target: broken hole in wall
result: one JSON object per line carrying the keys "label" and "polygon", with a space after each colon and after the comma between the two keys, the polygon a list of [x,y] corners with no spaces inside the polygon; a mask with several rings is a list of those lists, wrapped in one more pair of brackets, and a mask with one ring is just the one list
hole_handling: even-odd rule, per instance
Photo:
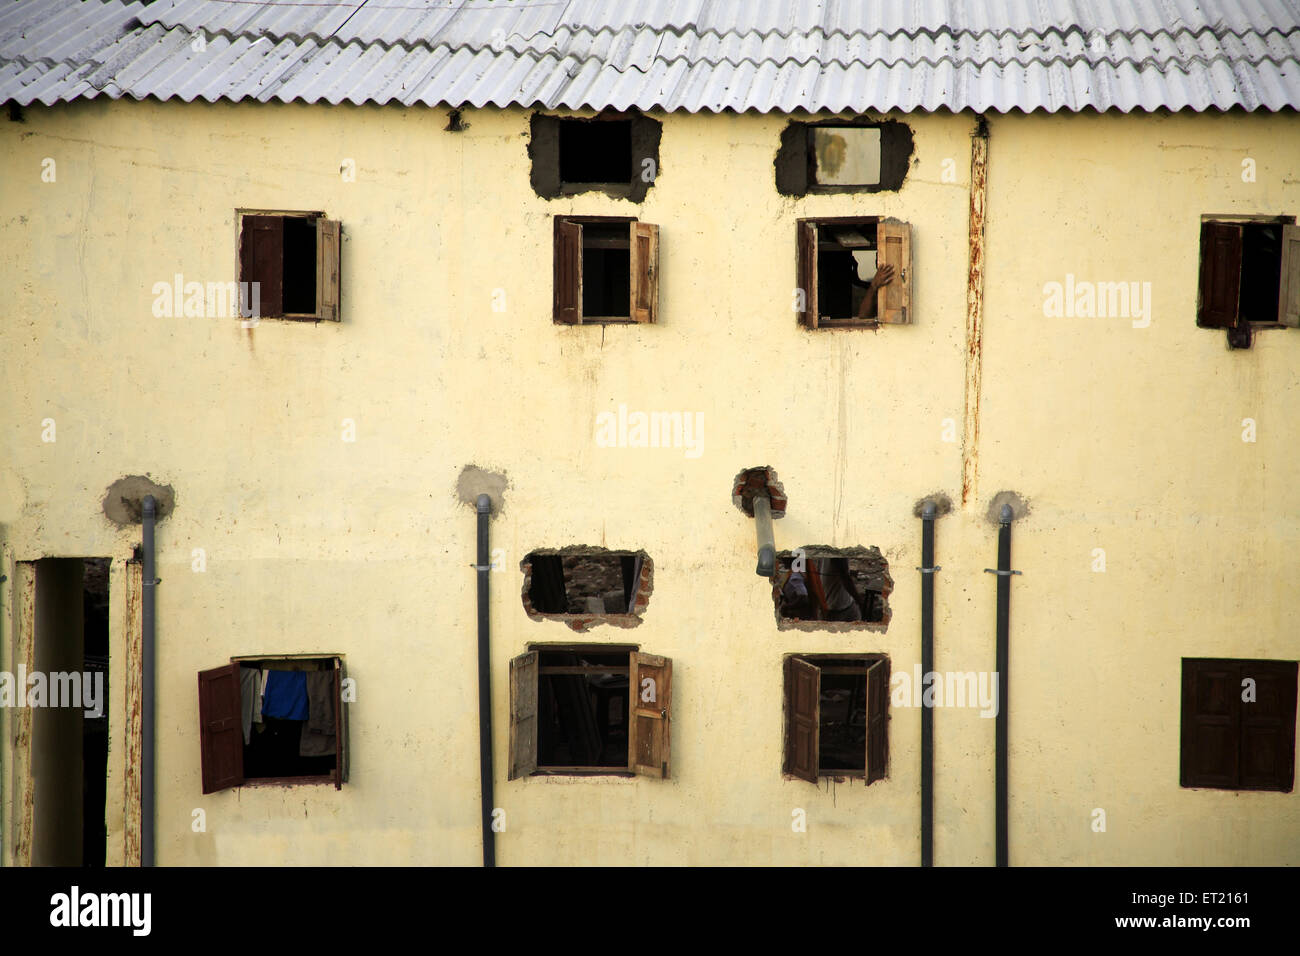
{"label": "broken hole in wall", "polygon": [[522,598],[526,613],[532,620],[560,620],[579,633],[602,622],[628,628],[638,625],[647,606],[653,580],[653,562],[644,551],[612,550],[596,547],[575,546],[561,549],[538,549],[529,553],[520,564],[524,574]]}
{"label": "broken hole in wall", "polygon": [[893,584],[886,561],[878,548],[858,547],[839,549],[822,546],[806,546],[797,550],[778,552],[772,592],[779,629],[824,630],[839,631],[857,629],[885,631],[892,615],[887,601]]}

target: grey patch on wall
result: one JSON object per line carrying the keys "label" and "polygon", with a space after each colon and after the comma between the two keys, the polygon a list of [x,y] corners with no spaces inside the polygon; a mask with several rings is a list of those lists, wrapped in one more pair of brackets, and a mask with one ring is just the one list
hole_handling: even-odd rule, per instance
{"label": "grey patch on wall", "polygon": [[952,512],[952,502],[948,495],[942,492],[936,492],[917,500],[914,505],[912,513],[914,517],[923,517],[923,510],[926,502],[933,501],[935,506],[935,517],[940,517]]}
{"label": "grey patch on wall", "polygon": [[108,488],[102,504],[105,515],[116,524],[124,526],[142,523],[143,501],[145,496],[152,494],[156,501],[156,518],[160,521],[170,515],[175,506],[175,492],[171,485],[159,485],[146,476],[126,476],[116,481]]}
{"label": "grey patch on wall", "polygon": [[491,501],[493,517],[504,512],[504,494],[509,484],[506,474],[487,470],[475,465],[465,465],[457,480],[456,494],[459,500],[473,509],[477,509],[477,499],[480,494],[487,494]]}
{"label": "grey patch on wall", "polygon": [[789,569],[794,552],[789,550],[778,552],[776,573],[772,580],[772,596],[778,630],[822,631],[835,633],[869,631],[885,633],[893,616],[888,600],[894,584],[887,561],[878,547],[860,547],[838,548],[820,545],[808,545],[800,548],[807,560],[842,557],[848,559],[855,587],[861,592],[871,591],[879,595],[879,621],[838,621],[803,619],[783,616],[781,606],[781,574]]}
{"label": "grey patch on wall", "polygon": [[1001,491],[994,496],[989,506],[986,517],[989,522],[996,525],[1001,523],[1001,512],[1003,505],[1011,505],[1013,520],[1020,520],[1030,512],[1027,501],[1013,491]]}
{"label": "grey patch on wall", "polygon": [[[563,548],[541,548],[530,551],[519,563],[524,577],[521,594],[524,611],[532,621],[560,621],[580,634],[602,623],[627,629],[641,625],[653,588],[654,563],[644,550],[609,549],[595,546],[572,546]],[[537,605],[546,606],[543,598],[565,607],[565,611],[539,610]],[[629,588],[624,578],[624,558],[633,573]],[[541,565],[535,582],[534,561]]]}

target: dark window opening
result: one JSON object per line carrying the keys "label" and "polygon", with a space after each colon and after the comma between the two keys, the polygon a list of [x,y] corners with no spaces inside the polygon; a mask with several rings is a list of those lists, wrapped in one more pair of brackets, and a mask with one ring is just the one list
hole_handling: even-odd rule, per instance
{"label": "dark window opening", "polygon": [[632,123],[628,120],[596,120],[560,119],[559,124],[559,155],[560,177],[563,184],[616,184],[625,186],[632,180]]}
{"label": "dark window opening", "polygon": [[888,752],[889,660],[883,654],[839,655],[794,655],[785,659],[785,744],[784,772],[815,783],[822,776],[864,777],[867,784],[887,777]]}
{"label": "dark window opening", "polygon": [[1239,317],[1241,321],[1274,323],[1278,322],[1279,282],[1281,275],[1281,223],[1248,223],[1243,226]]}
{"label": "dark window opening", "polygon": [[522,565],[525,571],[524,602],[530,617],[559,616],[582,629],[587,624],[612,617],[621,620],[636,619],[646,609],[652,582],[652,563],[645,552],[617,551],[581,547],[552,551],[533,551],[526,556]]}
{"label": "dark window opening", "polygon": [[628,766],[629,660],[627,651],[610,653],[585,650],[543,650],[539,656],[537,765],[539,769],[568,768],[612,768],[626,770]]}
{"label": "dark window opening", "polygon": [[630,315],[630,234],[626,223],[586,223],[583,229],[583,267],[582,284],[584,316],[595,320],[602,318],[618,318],[627,319]]}
{"label": "dark window opening", "polygon": [[829,225],[818,230],[817,265],[817,300],[821,318],[825,320],[849,320],[858,318],[877,266],[876,225],[875,220],[864,220],[860,223]]}
{"label": "dark window opening", "polygon": [[[241,677],[246,669],[260,672],[252,686],[262,692],[261,704],[253,709],[260,720],[254,719],[243,753],[245,779],[315,777],[333,774],[336,766],[334,734],[311,733],[313,715],[317,726],[332,728],[335,720],[335,677],[333,659],[292,661],[245,661],[241,663]],[[281,688],[280,681],[286,678],[298,685],[291,691]],[[276,716],[267,714],[268,704],[276,707]],[[250,687],[249,680],[243,679],[240,688]],[[275,682],[262,686],[263,677]],[[312,715],[313,705],[318,705],[316,714]]]}
{"label": "dark window opening", "polygon": [[307,217],[284,217],[283,280],[283,308],[285,313],[309,315],[316,312],[317,254],[316,245],[317,232],[316,221]]}
{"label": "dark window opening", "polygon": [[84,622],[84,676],[89,674],[96,687],[102,678],[101,712],[99,716],[83,716],[83,866],[104,866],[106,862],[106,780],[109,745],[109,598],[108,593],[110,560],[106,558],[84,558],[83,582]]}
{"label": "dark window opening", "polygon": [[791,551],[778,554],[776,574],[773,581],[773,593],[779,620],[801,622],[842,622],[874,624],[888,624],[887,596],[892,587],[886,563],[877,549],[856,549],[840,554],[819,551],[796,557]]}

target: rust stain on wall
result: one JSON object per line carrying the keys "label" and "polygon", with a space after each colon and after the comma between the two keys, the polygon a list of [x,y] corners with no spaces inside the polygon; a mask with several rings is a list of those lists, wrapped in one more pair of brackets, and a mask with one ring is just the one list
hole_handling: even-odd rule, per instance
{"label": "rust stain on wall", "polygon": [[124,861],[126,866],[139,867],[141,862],[141,780],[142,758],[142,565],[138,560],[126,563],[126,602],[124,626],[125,645],[126,687],[124,710],[126,741],[125,790],[125,846]]}
{"label": "rust stain on wall", "polygon": [[[18,866],[31,866],[34,825],[34,778],[32,774],[32,708],[24,707],[18,710],[17,729],[13,745],[13,779],[16,834],[12,861]],[[14,660],[24,664],[28,673],[34,672],[35,602],[36,571],[34,562],[20,562],[15,567],[15,589],[18,617],[15,637]]]}
{"label": "rust stain on wall", "polygon": [[986,191],[988,152],[988,127],[982,116],[972,137],[970,204],[968,235],[969,247],[965,371],[965,398],[963,419],[961,504],[965,506],[976,494],[978,467],[979,418],[982,370],[982,319],[983,315]]}

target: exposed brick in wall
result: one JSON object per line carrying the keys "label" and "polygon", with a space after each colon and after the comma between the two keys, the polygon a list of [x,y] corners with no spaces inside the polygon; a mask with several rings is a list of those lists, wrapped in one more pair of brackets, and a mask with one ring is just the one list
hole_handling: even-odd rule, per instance
{"label": "exposed brick in wall", "polygon": [[781,586],[783,571],[790,569],[794,551],[782,551],[777,554],[777,574],[773,581],[774,612],[779,630],[830,631],[886,631],[892,616],[888,601],[893,585],[887,562],[878,547],[833,548],[828,546],[812,545],[800,548],[808,560],[830,557],[843,557],[848,559],[851,577],[860,595],[872,590],[879,593],[882,607],[882,619],[875,622],[858,621],[848,622],[792,619],[781,615]]}
{"label": "exposed brick in wall", "polygon": [[[523,573],[522,602],[528,617],[534,621],[551,620],[561,621],[580,634],[602,623],[627,628],[638,626],[647,608],[653,585],[653,560],[643,551],[615,551],[598,547],[576,546],[559,549],[537,549],[526,556],[520,564]],[[545,613],[535,608],[530,597],[532,587],[533,555],[558,555],[562,558],[567,609],[565,613]],[[622,612],[594,612],[588,608],[588,598],[604,599],[607,594],[612,604],[620,603],[624,590],[621,558],[625,556],[639,556],[642,562],[631,610]]]}

